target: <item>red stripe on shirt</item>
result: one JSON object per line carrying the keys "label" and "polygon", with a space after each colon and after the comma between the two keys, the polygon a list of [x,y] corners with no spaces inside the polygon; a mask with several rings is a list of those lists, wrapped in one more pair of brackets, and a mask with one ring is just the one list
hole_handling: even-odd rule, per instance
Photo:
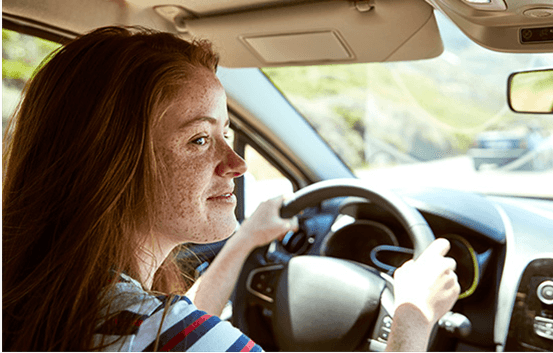
{"label": "red stripe on shirt", "polygon": [[203,323],[209,319],[212,316],[207,314],[202,316],[176,335],[168,342],[161,348],[161,351],[169,351],[182,341],[186,336],[192,332]]}
{"label": "red stripe on shirt", "polygon": [[255,342],[254,341],[250,339],[249,341],[244,347],[241,351],[242,352],[250,352],[253,347],[255,346]]}

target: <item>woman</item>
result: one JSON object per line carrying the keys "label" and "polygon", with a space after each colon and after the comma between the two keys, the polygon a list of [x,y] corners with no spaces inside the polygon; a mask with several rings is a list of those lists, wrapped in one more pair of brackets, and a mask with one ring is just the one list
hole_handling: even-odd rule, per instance
{"label": "woman", "polygon": [[[229,126],[225,93],[215,75],[218,59],[206,42],[189,43],[169,34],[135,28],[129,29],[112,27],[99,29],[68,44],[51,57],[29,84],[17,115],[15,129],[4,154],[3,217],[3,350],[228,350],[261,350],[258,346],[229,324],[217,318],[229,296],[245,259],[254,248],[266,244],[298,226],[295,221],[278,217],[281,198],[267,201],[236,231],[188,297],[182,296],[190,287],[174,262],[174,249],[185,242],[204,243],[224,239],[235,231],[233,179],[245,173],[246,165],[225,141]],[[389,345],[393,349],[424,349],[432,326],[453,304],[458,293],[453,260],[442,257],[448,249],[447,242],[436,241],[417,261],[406,264],[397,275],[396,296],[398,303]],[[411,275],[432,268],[433,276]]]}

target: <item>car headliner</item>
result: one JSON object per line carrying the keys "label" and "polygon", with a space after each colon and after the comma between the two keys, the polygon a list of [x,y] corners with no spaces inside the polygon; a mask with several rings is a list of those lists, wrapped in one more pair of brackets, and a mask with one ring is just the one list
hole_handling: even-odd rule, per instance
{"label": "car headliner", "polygon": [[[3,18],[38,28],[46,27],[68,37],[107,25],[140,25],[179,34],[184,38],[205,38],[211,40],[222,55],[222,65],[230,67],[255,67],[389,61],[423,59],[437,56],[444,50],[433,13],[433,8],[445,14],[472,40],[489,49],[510,52],[553,52],[553,40],[521,44],[520,33],[523,28],[537,28],[550,26],[553,15],[553,3],[549,1],[507,0],[490,0],[490,4],[472,3],[468,0],[324,1],[292,0],[173,0],[169,2],[156,0],[4,0],[3,5]],[[278,51],[272,50],[278,45],[282,45]]]}

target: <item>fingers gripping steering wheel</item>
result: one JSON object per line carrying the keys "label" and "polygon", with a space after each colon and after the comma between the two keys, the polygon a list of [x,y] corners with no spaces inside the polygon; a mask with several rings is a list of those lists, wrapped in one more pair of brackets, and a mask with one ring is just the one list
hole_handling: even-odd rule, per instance
{"label": "fingers gripping steering wheel", "polygon": [[[255,252],[248,259],[238,283],[233,303],[233,321],[236,326],[255,340],[256,325],[246,311],[247,303],[252,303],[251,293],[247,290],[252,284],[261,285],[271,282],[275,291],[269,296],[254,299],[270,313],[268,319],[271,323],[274,338],[281,351],[305,351],[355,350],[368,338],[386,338],[386,329],[389,325],[390,305],[393,301],[393,291],[388,283],[376,270],[354,262],[336,258],[304,255],[291,258],[287,263],[278,265],[264,263]],[[433,233],[425,220],[417,210],[404,202],[401,198],[387,190],[378,190],[357,179],[336,179],[317,183],[304,188],[295,193],[292,198],[284,202],[281,211],[281,217],[290,218],[306,208],[316,206],[326,199],[352,196],[364,198],[391,213],[405,228],[414,246],[415,259],[434,239]]]}

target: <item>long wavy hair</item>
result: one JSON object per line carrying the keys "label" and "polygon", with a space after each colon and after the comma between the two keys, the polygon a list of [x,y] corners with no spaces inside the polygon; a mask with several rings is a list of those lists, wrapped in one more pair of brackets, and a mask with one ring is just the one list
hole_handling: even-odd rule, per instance
{"label": "long wavy hair", "polygon": [[[215,73],[219,59],[206,41],[187,42],[171,34],[134,27],[105,27],[82,36],[69,43],[50,56],[26,87],[24,97],[13,119],[13,132],[4,139],[3,170],[3,349],[26,351],[75,350],[79,351],[93,349],[93,335],[106,301],[101,294],[115,284],[114,273],[124,272],[138,280],[139,267],[137,254],[141,249],[136,234],[147,234],[155,222],[152,206],[163,191],[161,175],[163,171],[152,140],[152,130],[166,106],[194,70],[204,66]],[[181,293],[187,290],[187,283],[174,261],[166,261],[157,273],[152,290],[168,293]]]}

